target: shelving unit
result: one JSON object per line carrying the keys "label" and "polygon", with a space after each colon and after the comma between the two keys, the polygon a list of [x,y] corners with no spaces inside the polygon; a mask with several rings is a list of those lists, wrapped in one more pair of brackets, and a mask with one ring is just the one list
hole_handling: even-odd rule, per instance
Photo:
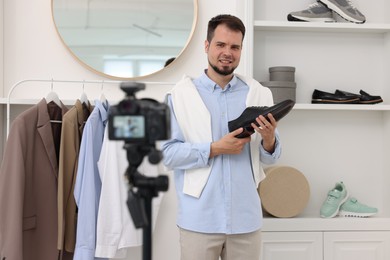
{"label": "shelving unit", "polygon": [[[269,67],[278,66],[292,66],[296,68],[295,77],[297,85],[296,94],[296,104],[292,112],[277,124],[283,144],[282,157],[278,164],[295,167],[305,175],[311,187],[311,194],[309,202],[303,213],[293,218],[283,218],[265,217],[263,229],[263,258],[276,260],[281,259],[315,259],[332,260],[367,259],[378,260],[390,259],[390,159],[390,68],[390,18],[386,13],[390,5],[390,0],[377,0],[375,4],[359,0],[351,0],[366,16],[367,20],[366,24],[339,23],[288,22],[287,17],[288,12],[306,9],[313,1],[252,0],[244,2],[243,13],[244,21],[253,34],[248,32],[244,48],[246,52],[243,60],[247,73],[259,81],[269,81]],[[376,216],[362,219],[337,217],[329,219],[320,218],[319,210],[329,191],[339,180],[344,182],[351,196],[355,197],[362,203],[379,208],[379,212]],[[331,92],[339,89],[354,93],[362,89],[373,95],[379,95],[384,99],[384,103],[373,105],[345,105],[311,104],[311,95],[315,89]]]}

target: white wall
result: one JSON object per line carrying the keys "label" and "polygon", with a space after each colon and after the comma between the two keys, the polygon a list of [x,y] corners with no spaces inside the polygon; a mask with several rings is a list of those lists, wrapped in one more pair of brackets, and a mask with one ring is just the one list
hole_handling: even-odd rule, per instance
{"label": "white wall", "polygon": [[[2,94],[5,98],[12,85],[21,80],[30,79],[82,80],[110,80],[95,74],[79,64],[63,45],[52,22],[51,5],[50,0],[0,0],[0,15],[4,14],[4,18],[0,19],[0,89]],[[192,76],[198,76],[207,64],[204,52],[204,42],[206,35],[207,22],[213,16],[220,13],[227,13],[236,14],[243,11],[239,8],[240,0],[198,0],[199,13],[197,26],[192,39],[184,53],[168,68],[164,71],[145,78],[144,81],[176,82],[185,74]],[[164,195],[153,236],[154,240],[154,258],[160,260],[172,260],[179,259],[179,245],[177,228],[175,224],[176,214],[176,204],[173,183],[170,181],[170,190]],[[40,98],[45,96],[50,89],[50,83],[42,83],[38,84],[25,84],[13,93],[13,98]],[[81,94],[83,86],[55,84],[54,87],[61,99],[77,99]],[[141,95],[148,96],[162,100],[166,91],[171,87],[149,86]],[[117,86],[110,85],[103,88],[107,98],[120,99],[123,95]],[[101,91],[101,86],[86,86],[85,91],[89,99],[99,98]],[[128,259],[142,259],[141,248],[131,249]],[[4,26],[2,37],[2,21]]]}
{"label": "white wall", "polygon": [[[76,80],[109,79],[95,74],[80,64],[76,60],[63,45],[57,33],[52,20],[50,0],[4,0],[4,65],[4,96],[12,85],[21,80],[34,78],[45,79],[71,79]],[[183,74],[197,76],[207,64],[203,45],[206,34],[206,29],[209,18],[219,13],[236,13],[236,0],[198,0],[199,12],[197,27],[194,35],[186,50],[167,70],[145,78],[144,81],[164,81],[175,82],[181,78]],[[82,86],[70,86],[63,89],[56,89],[61,99],[77,98]],[[31,98],[31,92],[26,91],[27,86],[14,91],[14,97]],[[98,97],[100,93],[100,88],[89,89],[86,85],[86,91],[90,99]],[[35,88],[34,92],[39,98],[47,92],[46,87]],[[167,89],[150,87],[154,95],[163,95]],[[118,90],[117,94],[121,97],[122,93]]]}
{"label": "white wall", "polygon": [[[3,22],[4,18],[3,11],[3,0],[0,0],[0,88],[2,91],[3,87]],[[1,91],[0,94],[2,93]]]}
{"label": "white wall", "polygon": [[[3,96],[4,96],[3,89],[3,16],[4,18],[3,11],[3,0],[0,0],[0,95]],[[5,122],[3,121],[4,117],[4,112],[5,110],[2,105],[0,108],[0,122]],[[4,128],[2,127],[0,127],[0,147],[3,147],[3,138],[1,138],[4,134],[3,135]],[[3,152],[1,148],[0,150],[0,158],[2,158],[3,154]]]}

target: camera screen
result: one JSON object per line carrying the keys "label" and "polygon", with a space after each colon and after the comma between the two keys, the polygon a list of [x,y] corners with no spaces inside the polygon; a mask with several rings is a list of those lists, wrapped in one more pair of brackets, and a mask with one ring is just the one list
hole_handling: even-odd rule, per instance
{"label": "camera screen", "polygon": [[113,118],[113,122],[114,137],[118,139],[144,138],[145,136],[145,120],[144,116],[136,115],[117,115]]}

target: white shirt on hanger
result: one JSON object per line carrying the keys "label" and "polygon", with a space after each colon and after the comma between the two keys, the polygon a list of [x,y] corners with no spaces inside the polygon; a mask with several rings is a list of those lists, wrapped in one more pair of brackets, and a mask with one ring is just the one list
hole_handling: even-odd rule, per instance
{"label": "white shirt on hanger", "polygon": [[[126,258],[128,248],[142,245],[142,229],[136,229],[134,225],[127,207],[128,182],[125,176],[125,172],[128,166],[127,155],[125,149],[123,149],[124,141],[113,141],[108,139],[108,128],[106,128],[102,149],[98,163],[99,174],[102,181],[102,186],[99,206],[97,226],[97,236],[95,257],[118,258]],[[150,164],[145,156],[143,163],[139,166],[138,171],[150,177],[158,176],[158,166]],[[152,224],[155,224],[163,193],[159,193],[159,196],[153,199],[152,213],[154,213],[152,219]]]}

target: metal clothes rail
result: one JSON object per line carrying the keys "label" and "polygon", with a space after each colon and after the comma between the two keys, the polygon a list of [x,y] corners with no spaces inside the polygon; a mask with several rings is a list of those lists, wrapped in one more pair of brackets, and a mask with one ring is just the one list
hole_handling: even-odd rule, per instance
{"label": "metal clothes rail", "polygon": [[[11,88],[8,93],[6,106],[7,106],[7,130],[6,136],[8,137],[10,125],[10,110],[11,96],[14,90],[25,83],[31,82],[54,83],[72,83],[83,84],[82,87],[85,84],[119,84],[124,81],[102,80],[64,80],[44,79],[26,79],[15,83]],[[176,83],[168,82],[153,82],[137,81],[135,82],[140,82],[145,84],[148,85],[173,85]]]}

